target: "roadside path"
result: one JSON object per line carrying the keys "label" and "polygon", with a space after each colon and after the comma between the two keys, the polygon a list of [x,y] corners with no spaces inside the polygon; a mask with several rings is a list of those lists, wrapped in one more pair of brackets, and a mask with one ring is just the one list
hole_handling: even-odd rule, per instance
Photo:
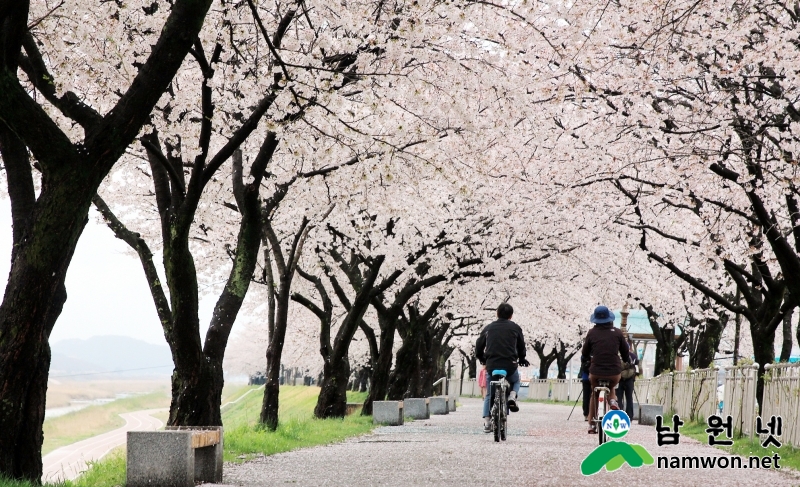
{"label": "roadside path", "polygon": [[162,427],[164,423],[149,415],[164,409],[153,409],[120,414],[126,422],[125,426],[106,433],[59,448],[51,452],[43,458],[43,481],[71,480],[87,469],[87,462],[100,459],[113,449],[126,443],[127,432],[133,430],[155,430]]}
{"label": "roadside path", "polygon": [[[350,439],[341,443],[257,458],[244,464],[225,464],[224,483],[233,485],[257,487],[290,484],[300,486],[393,486],[424,485],[432,486],[497,485],[512,487],[531,486],[586,486],[653,485],[783,486],[800,485],[800,474],[787,471],[744,469],[657,469],[655,465],[634,469],[626,465],[611,474],[604,470],[588,478],[580,473],[580,462],[597,446],[597,436],[586,434],[586,425],[578,408],[570,421],[565,421],[570,411],[569,406],[521,402],[521,410],[510,417],[508,442],[495,444],[491,435],[482,433],[481,400],[461,398],[462,407],[456,413],[408,423],[399,427],[379,427],[371,434]],[[635,424],[625,440],[643,445],[652,456],[730,456],[719,450],[682,435],[680,445],[658,447],[654,428]]]}

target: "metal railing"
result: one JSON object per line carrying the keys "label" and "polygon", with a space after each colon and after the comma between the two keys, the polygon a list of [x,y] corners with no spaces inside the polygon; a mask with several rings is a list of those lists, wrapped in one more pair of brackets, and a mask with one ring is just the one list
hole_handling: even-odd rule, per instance
{"label": "metal railing", "polygon": [[447,389],[446,384],[447,378],[448,377],[444,376],[432,383],[432,389],[434,389],[442,382],[442,386],[441,390],[440,395],[445,395],[447,391],[445,390]]}

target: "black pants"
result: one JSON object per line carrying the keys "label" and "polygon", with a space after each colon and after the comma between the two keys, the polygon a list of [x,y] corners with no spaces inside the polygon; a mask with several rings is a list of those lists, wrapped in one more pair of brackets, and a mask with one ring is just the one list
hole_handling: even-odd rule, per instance
{"label": "black pants", "polygon": [[624,379],[620,381],[617,390],[617,397],[620,409],[625,411],[632,420],[634,418],[633,403],[634,378],[632,377],[628,379]]}
{"label": "black pants", "polygon": [[589,404],[591,397],[592,392],[591,388],[591,384],[589,380],[582,380],[582,388],[583,386],[582,393],[583,402],[582,404],[584,417],[587,417],[589,414]]}

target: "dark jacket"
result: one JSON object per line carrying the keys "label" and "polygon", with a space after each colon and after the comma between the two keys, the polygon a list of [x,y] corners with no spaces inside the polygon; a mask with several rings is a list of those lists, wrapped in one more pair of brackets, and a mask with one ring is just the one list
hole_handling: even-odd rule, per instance
{"label": "dark jacket", "polygon": [[612,323],[594,325],[587,334],[581,353],[583,358],[591,357],[590,374],[603,377],[617,376],[622,370],[620,355],[625,362],[630,362],[629,348],[620,329],[614,327]]}
{"label": "dark jacket", "polygon": [[488,373],[491,374],[493,370],[501,369],[506,371],[509,376],[517,370],[518,360],[526,359],[526,351],[522,328],[511,320],[499,319],[486,326],[482,331],[476,343],[476,356],[482,364],[486,364]]}

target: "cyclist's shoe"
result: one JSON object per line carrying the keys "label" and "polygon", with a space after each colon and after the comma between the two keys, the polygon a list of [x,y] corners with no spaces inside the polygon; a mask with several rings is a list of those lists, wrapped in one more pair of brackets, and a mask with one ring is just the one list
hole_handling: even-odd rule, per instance
{"label": "cyclist's shoe", "polygon": [[588,434],[597,434],[597,430],[595,426],[593,425],[589,427]]}
{"label": "cyclist's shoe", "polygon": [[484,418],[484,433],[491,433],[492,431],[491,418],[487,417],[488,418]]}
{"label": "cyclist's shoe", "polygon": [[609,399],[609,405],[611,410],[618,410],[620,409],[618,404],[616,400],[615,399],[611,399],[610,401]]}
{"label": "cyclist's shoe", "polygon": [[518,412],[519,410],[516,399],[517,399],[517,395],[515,391],[511,391],[509,395],[508,401],[508,407],[511,412]]}

